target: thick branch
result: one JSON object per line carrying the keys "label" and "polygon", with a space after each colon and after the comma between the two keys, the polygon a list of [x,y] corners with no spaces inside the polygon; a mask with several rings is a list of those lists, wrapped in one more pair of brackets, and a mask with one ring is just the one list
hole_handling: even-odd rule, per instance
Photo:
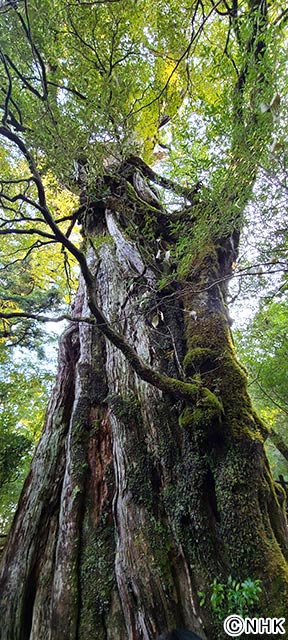
{"label": "thick branch", "polygon": [[91,324],[95,324],[95,320],[92,318],[80,317],[76,316],[72,316],[68,314],[64,314],[56,317],[39,315],[37,314],[25,312],[0,312],[0,318],[5,320],[14,319],[31,319],[46,323],[47,322],[56,322],[54,323],[61,322],[66,320],[68,321],[77,323],[82,322]]}
{"label": "thick branch", "polygon": [[201,185],[199,181],[191,188],[184,187],[178,184],[171,180],[159,175],[155,172],[140,158],[136,156],[130,156],[128,159],[129,164],[135,166],[141,170],[142,174],[150,180],[150,181],[159,185],[166,189],[171,190],[178,195],[182,196],[186,198],[191,202],[196,194],[199,190]]}

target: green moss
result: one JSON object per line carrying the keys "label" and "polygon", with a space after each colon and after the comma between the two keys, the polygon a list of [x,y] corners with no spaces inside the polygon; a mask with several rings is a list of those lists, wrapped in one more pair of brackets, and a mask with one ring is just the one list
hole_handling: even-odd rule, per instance
{"label": "green moss", "polygon": [[[199,384],[194,382],[195,383],[184,382],[175,378],[171,378],[166,376],[162,376],[161,374],[157,374],[158,387],[164,389],[164,391],[168,391],[177,398],[177,397],[182,399],[185,398],[189,401],[195,401],[195,400],[199,394],[199,391],[201,388]],[[161,378],[163,381],[163,386],[161,386]]]}
{"label": "green moss", "polygon": [[133,438],[127,452],[127,456],[129,461],[127,470],[128,486],[135,504],[144,505],[149,512],[153,512],[153,498],[155,492],[153,486],[153,460],[147,449],[146,443],[139,438]]}
{"label": "green moss", "polygon": [[131,183],[127,181],[126,183],[127,193],[130,199],[130,200],[134,201],[139,204],[142,208],[148,212],[150,212],[150,216],[151,218],[151,213],[158,216],[160,212],[158,208],[154,207],[150,204],[139,197],[136,191]]}
{"label": "green moss", "polygon": [[[187,399],[187,403],[179,418],[179,424],[183,431],[183,449],[181,471],[183,475],[183,483],[179,472],[177,486],[165,489],[165,505],[173,522],[173,527],[182,545],[190,555],[191,561],[197,563],[211,571],[218,561],[221,568],[229,567],[244,578],[249,574],[263,576],[263,586],[267,585],[267,593],[272,594],[271,611],[287,616],[287,595],[288,575],[285,560],[287,552],[287,542],[282,504],[277,506],[277,497],[263,471],[263,452],[261,426],[254,413],[247,390],[247,373],[236,358],[226,313],[221,301],[221,292],[216,293],[219,311],[210,314],[205,301],[205,285],[211,281],[214,266],[212,256],[205,275],[204,268],[203,295],[199,302],[188,293],[184,303],[184,309],[193,309],[195,314],[185,314],[185,332],[187,353],[183,363],[185,376],[201,376],[201,381],[193,399]],[[285,590],[286,605],[280,595],[281,588]],[[198,273],[194,277],[200,290]]]}
{"label": "green moss", "polygon": [[[173,609],[171,606],[171,600],[175,598],[175,577],[173,569],[173,560],[177,554],[177,550],[169,527],[159,519],[152,516],[148,519],[142,520],[137,527],[137,532],[133,537],[133,544],[135,547],[135,556],[137,557],[138,577],[139,581],[138,586],[141,597],[142,605],[144,609],[151,610],[151,605],[158,613],[158,621],[161,626],[168,623],[172,629],[175,625],[175,621]],[[164,588],[165,597],[163,599],[163,586]]]}
{"label": "green moss", "polygon": [[[214,423],[217,418],[223,417],[223,425],[226,433],[230,432],[231,436],[241,437],[245,435],[257,440],[262,440],[259,423],[254,420],[253,409],[247,391],[247,377],[245,369],[238,362],[234,351],[227,319],[224,313],[219,313],[200,318],[193,322],[187,319],[186,326],[186,332],[188,351],[184,360],[185,375],[200,375],[205,381],[206,393],[203,388],[200,396],[199,394],[194,417],[194,425],[209,427],[209,421]],[[202,413],[198,411],[200,405]]]}
{"label": "green moss", "polygon": [[138,399],[135,395],[131,394],[130,396],[125,397],[115,394],[111,394],[107,399],[110,407],[111,407],[114,414],[120,419],[124,421],[137,421],[141,420],[141,413],[140,411],[141,407],[140,403]]}
{"label": "green moss", "polygon": [[234,353],[230,352],[222,355],[221,361],[221,365],[223,368],[225,379],[231,383],[239,388],[245,389],[245,393],[247,393],[246,385],[247,383],[247,376],[243,368],[239,364]]}
{"label": "green moss", "polygon": [[179,423],[180,427],[185,429],[190,428],[206,427],[209,428],[214,426],[216,421],[219,422],[223,413],[223,405],[213,392],[206,388],[202,388],[200,397],[195,408],[191,407],[185,407],[179,418]]}
{"label": "green moss", "polygon": [[176,483],[166,485],[163,492],[163,496],[165,507],[173,527],[173,534],[177,545],[181,545],[185,551],[186,556],[193,571],[194,576],[199,572],[207,571],[209,575],[219,570],[221,565],[221,553],[219,553],[219,541],[214,534],[213,522],[203,506],[207,496],[203,497],[202,477],[204,473],[204,469],[196,448],[194,446],[192,451],[184,454],[181,469],[181,476]]}
{"label": "green moss", "polygon": [[186,355],[184,359],[183,364],[184,371],[187,376],[191,376],[199,371],[204,371],[208,370],[213,367],[215,356],[214,351],[210,348],[198,347],[193,348],[195,349],[190,349]]}
{"label": "green moss", "polygon": [[[276,509],[277,501],[271,490],[272,477],[268,468],[255,477],[255,467],[263,466],[263,450],[261,444],[246,437],[245,441],[235,442],[226,456],[225,469],[217,476],[216,491],[218,503],[221,514],[221,524],[220,533],[225,542],[228,560],[232,567],[240,573],[243,579],[248,572],[261,576],[269,594],[269,605],[274,616],[277,608],[277,592],[280,604],[279,613],[282,606],[287,607],[287,600],[280,598],[280,590],[284,587],[287,591],[288,577],[287,566],[280,549],[285,553],[286,545],[286,539],[282,539],[281,531],[285,531],[284,521],[281,506]],[[281,573],[278,586],[275,583]],[[271,596],[272,590],[275,596]]]}
{"label": "green moss", "polygon": [[113,238],[109,235],[103,233],[102,235],[93,236],[87,236],[87,239],[94,250],[96,254],[102,246],[106,244],[111,245],[113,245]]}
{"label": "green moss", "polygon": [[197,321],[192,320],[189,318],[186,322],[186,339],[189,350],[199,349],[211,349],[213,356],[219,357],[233,347],[230,330],[225,313],[223,312],[219,312],[214,314],[204,317],[199,314]]}
{"label": "green moss", "polygon": [[149,525],[149,538],[154,559],[152,564],[154,571],[160,574],[166,589],[172,588],[173,591],[173,584],[172,569],[170,553],[172,552],[174,544],[171,535],[171,533],[166,525],[153,517],[151,517]]}
{"label": "green moss", "polygon": [[81,596],[82,605],[80,627],[84,638],[84,628],[87,635],[90,630],[94,632],[98,625],[101,625],[102,616],[109,611],[111,599],[111,593],[115,586],[114,559],[114,534],[112,525],[110,525],[104,516],[96,531],[94,529],[92,523],[85,519],[80,563],[80,574]]}
{"label": "green moss", "polygon": [[145,431],[143,424],[141,410],[141,405],[137,397],[132,394],[124,398],[118,394],[109,395],[108,402],[113,412],[121,422],[123,426],[129,433],[126,444],[127,468],[127,478],[129,489],[135,503],[140,505],[144,505],[151,513],[153,502],[153,496],[155,491],[153,487],[154,462],[151,454],[148,450],[145,438]]}
{"label": "green moss", "polygon": [[195,410],[194,410],[189,407],[185,407],[185,408],[179,417],[179,423],[180,427],[185,429],[187,428],[191,428],[193,427]]}
{"label": "green moss", "polygon": [[215,416],[220,417],[223,413],[223,405],[222,403],[212,391],[205,387],[203,387],[202,392],[201,403],[204,408],[210,411],[214,418]]}

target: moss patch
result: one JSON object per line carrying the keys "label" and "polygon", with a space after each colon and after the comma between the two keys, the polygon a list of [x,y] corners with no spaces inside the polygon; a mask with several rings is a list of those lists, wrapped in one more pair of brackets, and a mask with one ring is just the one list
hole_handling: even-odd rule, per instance
{"label": "moss patch", "polygon": [[214,351],[210,348],[204,347],[195,347],[194,349],[190,349],[186,355],[184,359],[183,364],[184,371],[187,376],[192,376],[196,373],[206,371],[210,369],[214,366],[215,355]]}
{"label": "moss patch", "polygon": [[[103,615],[108,613],[110,607],[111,593],[115,587],[114,558],[115,551],[114,534],[113,527],[104,516],[96,531],[88,520],[84,523],[83,541],[82,546],[80,564],[81,611],[80,620],[80,637],[88,638],[90,633],[95,634],[96,628],[100,638],[105,631],[102,627],[103,619]],[[106,637],[104,633],[103,638]]]}
{"label": "moss patch", "polygon": [[206,388],[203,388],[199,399],[197,403],[196,407],[192,407],[186,406],[179,417],[179,424],[182,429],[196,429],[200,427],[207,429],[209,434],[211,428],[215,427],[216,423],[219,423],[223,414],[223,405],[213,392]]}

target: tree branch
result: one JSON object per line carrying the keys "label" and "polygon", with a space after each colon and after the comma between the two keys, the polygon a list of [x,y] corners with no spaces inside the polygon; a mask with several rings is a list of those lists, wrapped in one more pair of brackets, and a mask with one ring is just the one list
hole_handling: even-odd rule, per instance
{"label": "tree branch", "polygon": [[45,192],[41,177],[33,157],[25,144],[21,138],[6,127],[2,126],[0,129],[0,134],[15,144],[24,156],[28,164],[36,185],[38,193],[39,204],[37,206],[43,214],[43,218],[53,231],[56,240],[65,246],[74,256],[79,264],[86,282],[92,282],[93,280],[92,276],[88,268],[84,254],[71,242],[59,228],[52,216],[47,205]]}
{"label": "tree branch", "polygon": [[48,92],[46,72],[45,65],[40,54],[40,53],[33,40],[31,32],[29,16],[28,9],[27,0],[24,0],[25,13],[27,24],[26,26],[25,22],[21,14],[16,10],[17,15],[23,28],[25,34],[30,44],[32,52],[34,56],[37,67],[37,60],[41,69],[40,75],[43,92],[42,100],[45,101],[48,96]]}
{"label": "tree branch", "polygon": [[287,462],[288,460],[288,447],[279,433],[278,433],[272,428],[271,427],[268,434],[268,438],[272,441],[273,444],[286,460]]}
{"label": "tree branch", "polygon": [[[29,247],[24,256],[25,257],[18,258],[7,264],[4,264],[4,266],[0,266],[0,271],[4,271],[9,269],[12,266],[20,262],[22,263],[22,262],[26,260],[33,251],[40,248],[48,245],[55,244],[55,240],[49,240],[45,241],[37,240]],[[23,248],[20,248],[9,254],[14,256],[20,254],[18,253],[23,253]]]}
{"label": "tree branch", "polygon": [[47,233],[35,228],[31,229],[20,229],[15,228],[11,229],[1,229],[0,232],[0,236],[3,235],[7,235],[11,234],[16,235],[32,235],[34,234],[56,241],[56,239],[55,235],[54,235]]}
{"label": "tree branch", "polygon": [[[13,99],[11,95],[10,97],[10,101],[17,113],[19,118],[19,124],[13,113],[12,115],[10,111],[9,113],[9,117],[16,122],[19,128],[18,129],[20,132],[20,126],[21,128],[22,126],[21,131],[25,129],[22,127],[23,123],[22,115],[20,110],[16,103]],[[2,93],[6,96],[6,91],[2,86],[1,89]],[[12,126],[15,126],[17,129],[16,124],[15,124],[11,121]],[[25,128],[26,131],[28,129],[26,128]]]}
{"label": "tree branch", "polygon": [[278,25],[282,23],[285,24],[288,20],[288,7],[286,10],[285,8],[275,20],[273,24],[276,25]]}
{"label": "tree branch", "polygon": [[87,317],[72,316],[68,314],[64,314],[60,316],[55,317],[36,314],[25,312],[0,312],[0,318],[5,320],[14,319],[31,319],[36,320],[43,323],[50,322],[56,322],[54,323],[61,322],[66,320],[68,321],[77,323],[82,322],[95,325],[95,321],[93,318]]}
{"label": "tree branch", "polygon": [[4,66],[8,81],[8,89],[6,93],[5,101],[4,106],[4,114],[2,120],[2,125],[6,125],[9,113],[9,102],[11,98],[12,90],[12,82],[11,77],[8,66],[6,61],[5,56],[1,50],[0,51],[0,58]]}
{"label": "tree branch", "polygon": [[136,156],[130,156],[127,161],[130,164],[140,169],[144,176],[148,178],[151,181],[166,189],[171,190],[178,195],[182,196],[186,198],[192,202],[194,197],[201,187],[201,183],[197,182],[192,188],[188,187],[184,187],[178,184],[171,180],[161,176],[155,172],[140,158]]}
{"label": "tree branch", "polygon": [[46,100],[47,96],[41,94],[27,79],[19,70],[10,57],[6,54],[6,59],[18,77],[23,83],[36,97],[42,101]]}
{"label": "tree branch", "polygon": [[59,84],[49,80],[47,80],[47,85],[50,85],[62,90],[66,91],[71,93],[82,100],[87,100],[87,96],[81,93],[77,90],[73,88],[68,87],[64,85],[59,85]]}

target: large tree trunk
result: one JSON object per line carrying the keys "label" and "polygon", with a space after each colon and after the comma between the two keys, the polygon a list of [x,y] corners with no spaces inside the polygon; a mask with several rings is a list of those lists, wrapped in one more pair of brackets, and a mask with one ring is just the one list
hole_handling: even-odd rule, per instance
{"label": "large tree trunk", "polygon": [[[208,244],[190,264],[183,283],[172,264],[155,262],[158,244],[154,239],[160,235],[163,251],[174,242],[165,214],[141,184],[134,179],[135,192],[131,184],[111,180],[108,200],[91,208],[82,222],[87,244],[87,259],[94,278],[96,300],[114,329],[122,333],[148,366],[175,379],[170,394],[140,379],[120,350],[104,338],[98,326],[86,322],[70,324],[60,341],[59,370],[45,425],[24,489],[2,561],[1,588],[1,640],[134,640],[152,640],[165,630],[183,626],[210,640],[226,636],[213,620],[209,608],[200,610],[196,591],[207,591],[214,577],[260,578],[264,582],[262,610],[271,617],[287,614],[287,530],[282,499],[278,499],[265,455],[258,422],[247,394],[245,372],[235,358],[225,303],[225,287],[217,284],[228,276],[235,250],[230,239]],[[74,307],[75,315],[89,316],[85,287],[81,279]],[[195,400],[183,400],[177,390],[177,379],[191,383]],[[160,293],[156,284],[168,266],[174,279]]]}

